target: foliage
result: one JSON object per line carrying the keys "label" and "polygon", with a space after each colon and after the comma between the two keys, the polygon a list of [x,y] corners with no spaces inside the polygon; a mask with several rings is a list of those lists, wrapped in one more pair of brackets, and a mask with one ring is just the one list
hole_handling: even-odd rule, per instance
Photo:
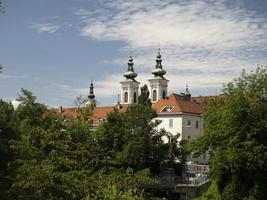
{"label": "foliage", "polygon": [[[239,78],[228,84],[224,87],[224,96],[214,101],[210,102],[208,109],[204,117],[205,121],[205,132],[203,136],[198,139],[195,143],[199,151],[209,150],[211,154],[210,164],[211,168],[210,174],[212,179],[213,187],[214,192],[218,191],[219,198],[214,199],[233,199],[237,200],[246,199],[267,199],[267,178],[267,156],[266,152],[267,146],[267,101],[266,97],[267,85],[267,68],[262,67],[249,74],[243,72]],[[207,197],[203,199],[211,199],[206,195]]]}
{"label": "foliage", "polygon": [[151,104],[148,98],[149,94],[146,86],[141,89],[141,94],[137,105],[128,106],[126,113],[121,113],[116,109],[108,115],[107,120],[103,125],[98,128],[97,133],[97,146],[99,154],[98,160],[98,164],[104,166],[111,166],[119,168],[125,168],[130,167],[137,171],[142,169],[149,168],[152,173],[159,173],[160,167],[160,163],[167,157],[168,151],[168,145],[163,143],[162,139],[163,133],[154,129],[156,125],[152,119],[156,117],[156,112],[151,108]]}
{"label": "foliage", "polygon": [[196,200],[221,200],[221,196],[220,195],[216,184],[214,183],[213,182],[206,193],[205,193],[200,197],[193,199]]}
{"label": "foliage", "polygon": [[155,182],[153,179],[149,178],[149,170],[144,170],[134,173],[132,169],[128,168],[126,170],[122,169],[118,170],[114,170],[111,174],[106,175],[105,173],[98,173],[94,174],[95,185],[97,186],[97,192],[89,194],[86,198],[86,200],[97,199],[121,200],[139,200],[148,199],[144,193],[144,192],[140,187],[141,184],[154,184]]}
{"label": "foliage", "polygon": [[[144,165],[135,169],[131,169],[132,165],[126,162],[127,158],[121,159],[119,155],[125,148],[124,143],[129,144],[129,140],[134,138],[129,136],[120,138],[121,134],[133,133],[125,130],[129,129],[129,122],[125,123],[127,116],[116,111],[110,114],[109,118],[109,122],[103,124],[98,132],[92,131],[90,116],[92,112],[92,108],[90,107],[80,110],[80,116],[75,119],[64,116],[53,110],[49,109],[44,105],[36,102],[36,97],[29,91],[22,89],[22,92],[18,99],[21,103],[15,112],[11,104],[0,101],[0,139],[1,144],[0,153],[4,161],[0,166],[1,188],[0,192],[1,198],[8,199],[35,199],[39,200],[48,199],[133,199],[139,200],[151,198],[143,190],[141,186],[145,184],[153,184],[156,182],[150,178],[149,166]],[[142,119],[149,123],[151,120]],[[131,117],[136,117],[131,112]],[[133,151],[137,156],[137,150]],[[105,130],[105,125],[109,128]],[[141,143],[138,147],[145,144]],[[104,130],[108,132],[101,132]]]}
{"label": "foliage", "polygon": [[13,106],[9,103],[0,100],[0,156],[1,160],[0,165],[0,196],[5,197],[5,191],[9,188],[10,184],[11,184],[9,175],[10,171],[8,169],[8,163],[12,161],[13,157],[12,151],[11,150],[9,146],[9,144],[11,140],[16,138],[16,130],[13,123],[14,111]]}

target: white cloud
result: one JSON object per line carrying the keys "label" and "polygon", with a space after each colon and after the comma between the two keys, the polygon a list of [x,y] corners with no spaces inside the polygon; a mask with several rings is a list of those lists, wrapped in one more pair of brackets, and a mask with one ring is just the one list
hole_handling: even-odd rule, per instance
{"label": "white cloud", "polygon": [[[130,1],[120,0],[112,1],[104,0],[92,11],[81,9],[76,12],[76,14],[84,24],[80,31],[82,36],[101,41],[108,41],[112,40],[125,42],[125,47],[119,49],[125,56],[128,49],[127,44],[132,44],[136,72],[139,72],[139,80],[144,83],[150,75],[150,73],[155,64],[156,46],[160,42],[163,61],[163,65],[167,72],[166,78],[170,79],[170,91],[176,91],[187,83],[195,90],[206,88],[219,88],[224,83],[239,75],[242,69],[250,70],[255,68],[257,64],[267,64],[267,20],[254,12],[246,10],[241,4],[235,4],[225,0],[208,1],[204,0],[200,1],[188,0],[176,1],[170,0],[162,1],[158,0],[150,1],[144,1],[140,0]],[[114,94],[114,90],[109,88],[115,87],[116,91],[120,89],[119,80],[123,80],[122,73],[119,75],[107,75],[104,80],[96,82],[96,87],[101,86],[95,90],[99,90],[99,95],[105,96]],[[125,65],[127,58],[122,57],[109,61],[119,65]]]}
{"label": "white cloud", "polygon": [[60,25],[56,25],[49,23],[36,23],[31,26],[31,27],[37,31],[39,33],[54,33],[60,29],[61,27]]}
{"label": "white cloud", "polygon": [[164,46],[168,45],[195,48],[206,48],[219,51],[226,49],[239,48],[245,46],[256,46],[261,45],[264,41],[266,44],[266,28],[262,24],[266,24],[262,18],[257,18],[253,17],[253,13],[247,11],[237,6],[227,7],[224,1],[185,1],[181,3],[171,3],[174,1],[163,1],[144,2],[140,0],[127,2],[119,0],[105,3],[107,8],[91,12],[80,12],[80,16],[87,19],[87,23],[81,31],[81,35],[100,40],[116,40],[125,41],[128,43],[134,43],[136,47],[146,47],[153,46],[159,42]]}

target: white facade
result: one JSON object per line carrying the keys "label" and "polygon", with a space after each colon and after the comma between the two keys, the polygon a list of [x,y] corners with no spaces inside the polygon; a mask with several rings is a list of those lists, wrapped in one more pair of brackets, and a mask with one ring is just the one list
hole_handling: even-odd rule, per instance
{"label": "white facade", "polygon": [[[174,136],[178,134],[180,134],[178,141],[179,142],[182,140],[186,140],[195,139],[203,134],[203,119],[201,115],[197,115],[185,113],[178,113],[176,114],[160,115],[154,120],[158,120],[162,122],[157,126],[158,131],[159,130],[163,129],[167,132]],[[193,160],[198,163],[207,164],[209,159],[208,151],[196,158],[193,158],[190,154],[187,159],[191,161]],[[168,138],[164,135],[163,139],[166,144],[168,142]]]}
{"label": "white facade", "polygon": [[169,80],[167,80],[161,77],[156,77],[152,79],[150,79],[148,80],[150,84],[150,98],[152,103],[154,103],[161,99],[163,99],[168,96],[168,90],[167,92],[168,84]]}
{"label": "white facade", "polygon": [[139,94],[139,85],[140,83],[136,81],[132,80],[127,80],[120,82],[121,84],[121,103],[124,104],[133,104],[137,103]]}
{"label": "white facade", "polygon": [[181,136],[177,139],[180,141],[183,139],[194,139],[200,136],[203,132],[203,121],[201,116],[199,115],[193,115],[182,113],[176,113],[178,114],[160,115],[156,118],[156,120],[160,120],[161,122],[157,127],[158,130],[163,129],[170,133],[174,136],[178,134]]}

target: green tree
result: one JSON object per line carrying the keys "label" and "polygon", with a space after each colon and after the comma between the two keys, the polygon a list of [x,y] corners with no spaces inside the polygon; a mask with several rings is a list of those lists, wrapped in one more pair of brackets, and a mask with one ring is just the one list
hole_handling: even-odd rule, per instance
{"label": "green tree", "polygon": [[98,128],[97,133],[98,138],[97,143],[101,158],[98,157],[98,163],[104,162],[102,165],[109,165],[126,168],[130,167],[136,171],[148,168],[150,169],[152,173],[159,173],[161,161],[166,157],[168,150],[168,145],[163,143],[162,137],[163,135],[163,131],[158,131],[154,128],[157,124],[152,120],[157,116],[155,110],[151,107],[151,103],[148,97],[149,93],[146,86],[141,89],[141,93],[138,104],[129,106],[125,113],[121,113],[116,109],[108,115],[107,120],[103,125]]}
{"label": "green tree", "polygon": [[11,163],[14,169],[13,182],[10,191],[10,196],[11,200],[15,196],[19,199],[81,199],[86,196],[88,188],[84,188],[84,185],[88,185],[90,172],[90,155],[91,133],[89,125],[81,120],[77,120],[69,119],[60,115],[53,110],[49,110],[43,105],[35,102],[35,98],[29,91],[22,89],[22,94],[18,99],[21,103],[15,113],[16,121],[19,133],[19,138],[13,141],[11,146],[15,155],[15,161]]}
{"label": "green tree", "polygon": [[[19,99],[21,103],[14,115],[15,122],[18,132],[18,138],[12,141],[11,150],[12,148],[15,158],[10,164],[13,170],[11,189],[5,199],[35,199],[39,200],[54,199],[65,199],[69,200],[88,199],[143,199],[143,191],[139,186],[142,184],[147,184],[152,182],[148,175],[148,170],[135,172],[128,168],[118,169],[110,167],[108,169],[104,167],[100,168],[96,168],[96,158],[98,151],[96,143],[98,138],[92,130],[90,122],[85,121],[83,117],[75,119],[64,116],[52,110],[47,109],[44,105],[35,102],[36,98],[28,91],[23,89]],[[105,156],[101,161],[108,160]],[[104,147],[109,144],[103,144]]]}
{"label": "green tree", "polygon": [[16,138],[16,129],[13,122],[14,111],[13,106],[9,103],[5,102],[2,100],[0,100],[0,156],[1,160],[0,165],[0,197],[5,198],[6,198],[6,191],[9,189],[11,182],[10,178],[11,172],[8,168],[8,164],[13,160],[13,154],[9,146],[10,145],[10,141]]}
{"label": "green tree", "polygon": [[199,151],[209,150],[211,152],[210,165],[210,173],[212,182],[212,186],[208,192],[200,199],[211,199],[209,195],[213,195],[212,199],[237,200],[267,199],[267,167],[267,156],[266,152],[267,148],[267,101],[266,97],[267,87],[267,67],[260,67],[255,72],[247,73],[243,72],[241,76],[225,86],[223,90],[224,96],[209,103],[208,109],[204,116],[205,124],[205,134],[194,143]]}

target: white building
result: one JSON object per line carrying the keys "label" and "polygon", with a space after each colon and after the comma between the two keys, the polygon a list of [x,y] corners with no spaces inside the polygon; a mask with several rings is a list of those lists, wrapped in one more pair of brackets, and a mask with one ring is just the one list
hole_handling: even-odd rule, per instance
{"label": "white building", "polygon": [[158,116],[155,120],[159,120],[162,122],[158,125],[158,129],[164,129],[168,132],[174,135],[180,134],[179,141],[183,139],[195,139],[203,133],[203,121],[202,117],[203,109],[201,105],[191,100],[191,97],[174,94],[171,95],[164,99],[160,100],[153,105],[157,112]]}

